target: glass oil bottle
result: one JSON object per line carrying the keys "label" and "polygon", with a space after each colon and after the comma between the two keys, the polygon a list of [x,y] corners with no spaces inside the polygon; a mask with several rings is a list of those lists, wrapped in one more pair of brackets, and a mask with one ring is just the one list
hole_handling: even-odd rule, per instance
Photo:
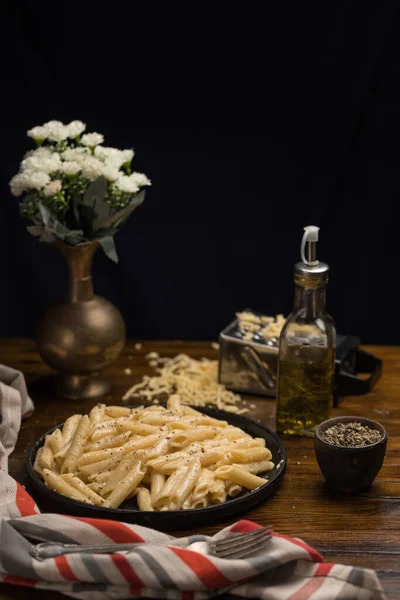
{"label": "glass oil bottle", "polygon": [[329,269],[328,265],[317,260],[317,246],[319,227],[309,226],[304,228],[305,232],[301,244],[301,261],[295,265],[295,298],[293,311],[287,319],[280,336],[279,344],[276,425],[278,433],[308,436],[312,436],[317,425],[328,418],[333,402],[333,386],[336,334],[334,322],[325,310],[326,290]]}

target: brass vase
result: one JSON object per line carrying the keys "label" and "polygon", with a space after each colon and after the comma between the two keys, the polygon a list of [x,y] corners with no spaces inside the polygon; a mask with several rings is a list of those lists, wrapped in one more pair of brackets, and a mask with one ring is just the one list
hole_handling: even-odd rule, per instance
{"label": "brass vase", "polygon": [[61,251],[66,261],[69,273],[67,301],[50,308],[38,324],[37,333],[37,343],[41,357],[49,366],[59,372],[56,382],[56,393],[64,398],[75,400],[101,397],[108,392],[111,385],[98,373],[116,360],[122,351],[126,340],[126,331],[123,319],[119,311],[111,302],[94,294],[91,273],[91,268],[94,255],[99,246],[98,242],[87,243],[72,247],[58,240],[54,243]]}

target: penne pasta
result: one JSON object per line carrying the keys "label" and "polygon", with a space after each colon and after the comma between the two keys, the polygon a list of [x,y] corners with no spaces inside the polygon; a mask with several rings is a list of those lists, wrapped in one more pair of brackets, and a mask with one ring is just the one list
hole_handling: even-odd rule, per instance
{"label": "penne pasta", "polygon": [[227,494],[226,491],[226,487],[224,481],[220,479],[214,479],[210,491],[210,504],[219,504],[225,502]]}
{"label": "penne pasta", "polygon": [[104,449],[117,447],[124,444],[127,441],[131,434],[131,432],[127,431],[116,435],[105,436],[97,441],[87,444],[85,448],[85,452],[95,451]]}
{"label": "penne pasta", "polygon": [[142,436],[146,436],[152,434],[158,433],[158,428],[152,425],[136,422],[138,421],[126,421],[122,421],[116,424],[118,431],[128,431],[134,434]]}
{"label": "penne pasta", "polygon": [[[103,484],[108,481],[113,472],[114,471],[108,470],[93,474],[87,476],[88,481],[92,483],[93,482]],[[78,476],[83,477],[85,476],[85,474],[78,471]]]}
{"label": "penne pasta", "polygon": [[197,480],[192,493],[192,500],[199,500],[205,497],[210,491],[214,480],[214,476],[213,472],[207,469],[201,469],[200,473]]}
{"label": "penne pasta", "polygon": [[266,484],[266,479],[258,476],[274,468],[271,454],[263,438],[254,438],[228,422],[212,418],[188,406],[181,405],[179,394],[169,396],[166,408],[160,405],[142,406],[132,409],[127,407],[95,405],[88,415],[74,414],[66,420],[63,427],[46,436],[44,444],[37,452],[33,468],[51,489],[78,501],[108,508],[117,508],[128,501],[143,511],[193,510],[222,503],[246,490],[251,490]]}
{"label": "penne pasta", "polygon": [[119,433],[118,429],[116,425],[110,424],[110,422],[103,422],[94,427],[93,431],[91,431],[90,436],[91,441],[95,442],[107,436],[116,435]]}
{"label": "penne pasta", "polygon": [[[136,459],[135,453],[133,452],[125,456],[121,461],[115,470],[109,473],[110,476],[104,481],[106,481],[103,490],[104,493],[111,492],[115,487],[118,483],[128,472],[134,463]],[[102,481],[100,476],[96,481]]]}
{"label": "penne pasta", "polygon": [[153,472],[150,479],[151,481],[150,486],[151,484],[151,497],[152,505],[154,505],[156,500],[165,484],[165,476],[161,473]]}
{"label": "penne pasta", "polygon": [[257,474],[265,472],[272,470],[276,466],[273,462],[266,460],[257,462],[249,463],[235,463],[234,465],[247,471],[253,474]]}
{"label": "penne pasta", "polygon": [[175,410],[179,412],[181,411],[181,405],[180,398],[179,394],[174,394],[170,396],[169,397],[167,403],[167,408],[171,410]]}
{"label": "penne pasta", "polygon": [[62,431],[64,445],[72,439],[77,429],[82,416],[81,414],[75,414],[68,418],[65,422]]}
{"label": "penne pasta", "polygon": [[46,483],[50,488],[58,492],[63,495],[67,496],[73,499],[88,503],[92,503],[89,499],[80,492],[73,487],[62,479],[62,477],[56,474],[52,471],[48,469],[43,469],[43,476]]}
{"label": "penne pasta", "polygon": [[140,511],[154,511],[152,504],[150,491],[147,488],[143,487],[139,487],[137,490],[136,498],[137,498],[138,507]]}
{"label": "penne pasta", "polygon": [[53,454],[56,454],[63,446],[64,445],[63,436],[60,430],[60,429],[57,428],[49,437],[49,444],[53,452]]}
{"label": "penne pasta", "polygon": [[233,462],[243,463],[247,463],[256,462],[264,460],[269,460],[271,457],[271,453],[268,449],[260,447],[253,447],[255,448],[241,449],[233,449],[230,453],[232,457]]}
{"label": "penne pasta", "polygon": [[78,468],[81,468],[82,466],[107,460],[109,458],[116,456],[125,454],[124,447],[124,446],[117,448],[109,448],[101,450],[87,452],[81,455],[77,463]]}
{"label": "penne pasta", "polygon": [[102,492],[103,484],[95,482],[92,482],[87,484],[87,487],[95,492],[100,495]]}
{"label": "penne pasta", "polygon": [[71,445],[71,441],[73,440],[69,440],[68,442],[64,444],[64,446],[54,455],[54,459],[57,461],[61,461],[61,465],[62,463],[62,462],[65,458]]}
{"label": "penne pasta", "polygon": [[265,479],[261,478],[235,466],[223,466],[215,471],[215,477],[224,480],[228,480],[233,483],[251,490],[259,487],[268,482]]}
{"label": "penne pasta", "polygon": [[111,417],[113,418],[117,418],[123,416],[127,416],[131,413],[131,409],[127,407],[117,406],[107,406],[105,410],[106,415]]}
{"label": "penne pasta", "polygon": [[169,415],[161,413],[157,413],[149,413],[141,418],[140,422],[142,423],[159,427],[167,424],[174,421],[177,417],[173,415]]}
{"label": "penne pasta", "polygon": [[170,446],[173,448],[182,448],[196,441],[200,441],[213,438],[217,436],[219,432],[217,428],[211,427],[197,427],[197,428],[189,432],[184,431],[176,433],[170,440]]}
{"label": "penne pasta", "polygon": [[93,504],[98,505],[102,505],[104,502],[103,498],[94,491],[79,478],[69,473],[67,474],[61,475],[62,479],[90,500],[91,500]]}
{"label": "penne pasta", "polygon": [[54,464],[54,455],[49,443],[49,436],[46,436],[45,441],[39,460],[39,464],[42,469],[52,469],[52,468]]}
{"label": "penne pasta", "polygon": [[87,440],[90,428],[90,422],[89,418],[86,414],[80,421],[77,429],[71,441],[70,447],[63,462],[61,469],[61,473],[72,473],[76,471],[77,464]]}
{"label": "penne pasta", "polygon": [[43,447],[41,447],[36,454],[33,466],[33,470],[39,475],[42,476],[43,474],[43,470],[40,464],[40,458],[43,451]]}
{"label": "penne pasta", "polygon": [[186,474],[188,467],[186,466],[182,466],[177,468],[174,472],[168,479],[154,500],[154,505],[159,507],[163,505],[168,505],[170,500],[171,495],[175,488],[182,480]]}
{"label": "penne pasta", "polygon": [[137,461],[128,472],[122,480],[120,480],[116,487],[105,501],[103,505],[104,507],[118,508],[122,502],[126,499],[128,495],[132,493],[137,486],[139,485],[145,474],[145,467],[141,461]]}
{"label": "penne pasta", "polygon": [[92,408],[92,409],[89,414],[90,423],[92,426],[100,422],[102,422],[105,415],[105,410],[106,406],[103,404],[99,404]]}
{"label": "penne pasta", "polygon": [[225,487],[227,494],[227,496],[234,497],[235,497],[242,492],[243,488],[237,484],[229,483],[231,482],[225,481],[226,485]]}
{"label": "penne pasta", "polygon": [[201,468],[200,459],[196,456],[191,459],[184,477],[176,484],[170,495],[170,502],[174,505],[175,509],[180,509],[183,503],[193,490],[197,482]]}
{"label": "penne pasta", "polygon": [[145,457],[146,462],[160,457],[166,454],[169,448],[169,440],[164,436],[153,446],[146,450]]}

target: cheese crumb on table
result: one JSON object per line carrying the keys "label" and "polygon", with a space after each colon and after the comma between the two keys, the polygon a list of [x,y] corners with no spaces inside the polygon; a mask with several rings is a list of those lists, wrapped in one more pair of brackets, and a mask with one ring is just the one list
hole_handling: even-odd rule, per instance
{"label": "cheese crumb on table", "polygon": [[218,383],[218,361],[205,358],[198,360],[192,358],[185,354],[179,354],[173,358],[161,358],[156,352],[150,352],[146,357],[150,366],[157,367],[158,376],[144,376],[141,381],[130,388],[125,394],[122,399],[126,401],[135,396],[154,403],[163,394],[170,395],[175,393],[180,395],[182,403],[197,406],[212,406],[239,414],[248,412],[247,408],[237,406],[241,401],[241,397],[228,390],[224,385]]}

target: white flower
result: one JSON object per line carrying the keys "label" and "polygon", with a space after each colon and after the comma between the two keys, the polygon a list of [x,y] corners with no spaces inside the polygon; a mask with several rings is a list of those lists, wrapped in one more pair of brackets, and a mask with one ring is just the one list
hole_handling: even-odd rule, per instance
{"label": "white flower", "polygon": [[130,175],[131,179],[135,182],[138,187],[147,186],[151,185],[151,182],[144,173],[135,172]]}
{"label": "white flower", "polygon": [[28,129],[27,135],[33,139],[40,141],[40,140],[44,140],[47,138],[48,132],[45,126],[36,126],[29,130]]}
{"label": "white flower", "polygon": [[116,184],[120,191],[131,194],[135,193],[139,191],[139,188],[133,179],[129,176],[124,175],[120,175],[120,176],[117,181]]}
{"label": "white flower", "polygon": [[67,139],[69,134],[68,127],[59,121],[49,121],[43,125],[47,133],[47,138],[52,141],[59,142]]}
{"label": "white flower", "polygon": [[50,180],[50,178],[48,174],[44,172],[28,172],[28,181],[29,189],[33,189],[40,190],[44,188]]}
{"label": "white flower", "polygon": [[96,158],[88,155],[81,163],[82,172],[85,177],[92,181],[99,177],[103,174],[103,170],[104,166],[102,162]]}
{"label": "white flower", "polygon": [[123,163],[121,164],[131,163],[132,159],[133,159],[134,153],[133,149],[128,149],[124,150],[121,150],[120,152],[121,160],[123,160]]}
{"label": "white flower", "polygon": [[23,193],[30,190],[34,189],[39,190],[46,186],[50,179],[49,175],[43,172],[39,172],[25,171],[14,176],[10,182],[10,186],[12,194],[18,197]]}
{"label": "white flower", "polygon": [[44,195],[48,197],[56,195],[57,193],[61,191],[62,185],[60,180],[55,180],[50,182],[44,187],[43,191]]}
{"label": "white flower", "polygon": [[126,163],[130,163],[134,155],[134,151],[130,149],[126,150],[121,150],[111,147],[97,146],[95,149],[95,156],[119,168]]}
{"label": "white flower", "polygon": [[19,173],[13,177],[10,182],[10,186],[11,192],[15,197],[19,197],[28,189],[27,185],[28,179],[28,175],[25,173]]}
{"label": "white flower", "polygon": [[61,166],[60,170],[67,175],[74,175],[80,171],[81,171],[81,166],[78,162],[72,161],[66,161],[61,164]]}
{"label": "white flower", "polygon": [[77,120],[71,122],[66,126],[68,131],[68,137],[71,138],[75,138],[85,131],[86,127],[86,124],[81,121]]}
{"label": "white flower", "polygon": [[118,179],[121,174],[118,168],[114,166],[109,164],[105,164],[102,169],[102,175],[109,181],[114,181]]}
{"label": "white flower", "polygon": [[81,139],[81,143],[86,146],[90,147],[94,147],[100,144],[104,141],[104,137],[102,134],[94,132],[95,133],[92,133],[84,134]]}
{"label": "white flower", "polygon": [[46,148],[39,148],[21,162],[21,171],[35,171],[47,173],[51,173],[60,169],[61,163],[60,154],[53,152]]}
{"label": "white flower", "polygon": [[76,162],[80,164],[86,159],[86,157],[90,155],[90,151],[85,148],[68,148],[62,152],[61,156],[64,161],[71,161]]}

